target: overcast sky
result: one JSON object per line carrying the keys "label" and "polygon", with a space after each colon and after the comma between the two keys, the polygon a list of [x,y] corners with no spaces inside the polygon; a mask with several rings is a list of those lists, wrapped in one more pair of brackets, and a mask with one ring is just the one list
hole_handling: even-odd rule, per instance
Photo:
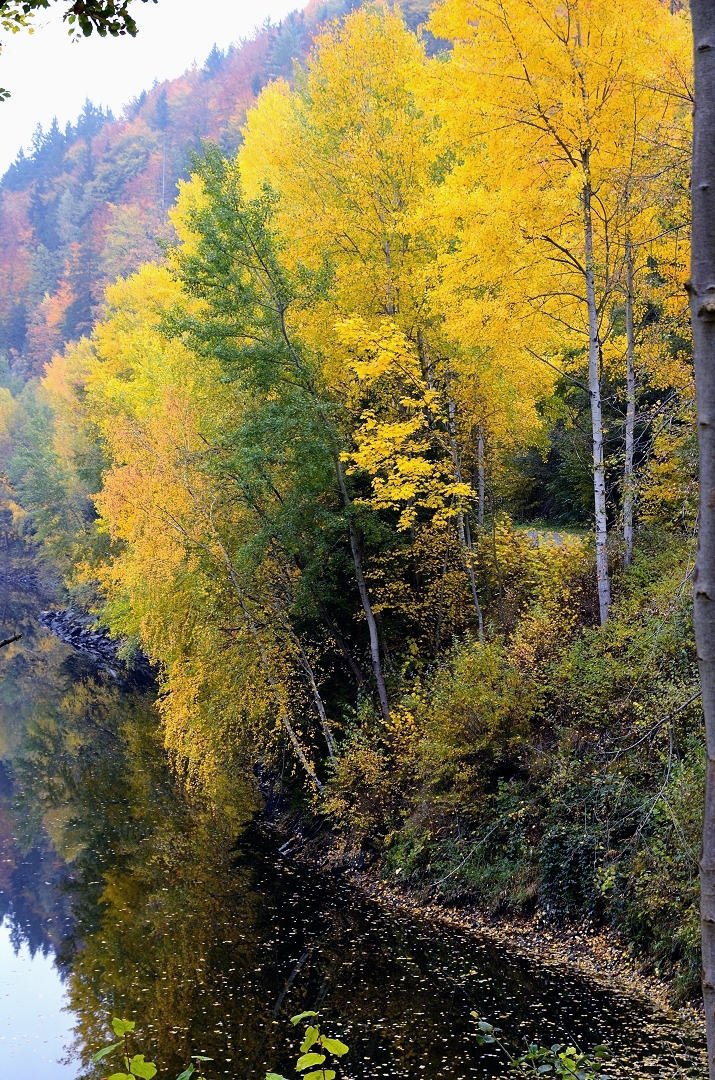
{"label": "overcast sky", "polygon": [[0,58],[0,85],[11,91],[12,97],[0,105],[0,175],[14,159],[20,146],[26,148],[39,121],[46,130],[55,114],[62,125],[76,118],[88,96],[96,105],[108,106],[119,116],[122,106],[155,81],[178,76],[194,62],[202,64],[215,41],[221,49],[250,35],[268,16],[276,23],[290,11],[303,6],[303,0],[161,0],[157,4],[134,2],[131,7],[140,31],[136,38],[91,38],[71,43],[61,17],[65,4],[53,4],[51,10],[35,21],[36,33],[3,34]]}

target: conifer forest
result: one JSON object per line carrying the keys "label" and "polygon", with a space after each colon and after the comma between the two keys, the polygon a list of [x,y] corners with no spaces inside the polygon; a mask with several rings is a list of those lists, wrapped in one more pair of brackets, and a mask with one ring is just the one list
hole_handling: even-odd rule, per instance
{"label": "conifer forest", "polygon": [[[319,893],[346,875],[367,889],[450,915],[475,911],[487,925],[615,941],[624,964],[702,1022],[699,865],[708,761],[703,716],[710,709],[706,615],[697,616],[700,674],[692,610],[699,535],[698,429],[708,425],[690,315],[714,322],[690,257],[699,213],[691,193],[694,114],[693,29],[688,5],[664,0],[414,0],[392,3],[311,0],[309,6],[134,99],[119,118],[88,101],[76,123],[40,128],[0,181],[0,537],[6,555],[1,637],[23,634],[0,652],[0,795],[20,853],[42,832],[45,856],[69,866],[62,917],[75,923],[59,947],[85,1047],[100,1049],[110,1020],[148,1007],[155,975],[122,972],[114,927],[137,911],[132,950],[163,901],[159,867],[181,863],[215,885],[208,909],[226,912],[231,844],[247,821],[258,822]],[[348,1001],[321,1026],[308,1026],[297,1068],[316,1080],[333,1077],[351,1040]],[[144,863],[85,790],[87,779],[137,804],[130,829],[151,840]],[[548,1034],[537,1032],[531,1052],[509,1066],[520,1075],[600,1075],[601,1058],[538,1058]],[[500,1013],[479,1008],[474,1061],[499,1038]],[[97,664],[68,647],[74,632],[97,638],[115,659]],[[149,1045],[163,1076],[184,1064],[182,1045]],[[415,1058],[400,1076],[463,1076],[446,1058],[425,1071]],[[715,954],[714,943],[704,997],[715,1055]],[[180,1030],[184,1007],[177,987],[156,1030]],[[115,829],[111,858],[91,861],[95,833]],[[693,3],[696,33],[715,33],[707,3]],[[26,585],[44,612],[44,630],[19,599]],[[280,1064],[259,1044],[254,1075]],[[127,1051],[124,1075],[155,1075]],[[188,1069],[213,1079],[210,1050]],[[700,1076],[664,1064],[647,1075]],[[83,1052],[86,1078],[106,1073]],[[177,930],[175,963],[191,944]],[[595,1031],[578,1052],[609,1039]]]}

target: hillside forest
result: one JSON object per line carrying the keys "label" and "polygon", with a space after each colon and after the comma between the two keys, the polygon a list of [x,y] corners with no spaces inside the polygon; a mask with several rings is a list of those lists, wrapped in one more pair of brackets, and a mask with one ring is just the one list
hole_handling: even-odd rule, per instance
{"label": "hillside forest", "polygon": [[[134,101],[119,120],[88,104],[76,124],[37,132],[31,153],[19,156],[0,184],[0,442],[5,532],[62,573],[67,605],[90,613],[132,652],[145,652],[158,674],[156,714],[173,767],[187,787],[222,805],[236,777],[255,774],[289,812],[321,823],[326,860],[374,868],[395,885],[490,911],[611,925],[648,969],[671,980],[677,998],[695,994],[699,975],[697,870],[704,762],[690,583],[697,539],[696,437],[692,353],[685,281],[689,256],[689,162],[692,116],[690,25],[685,9],[650,0],[442,0],[436,5],[314,5]],[[20,654],[11,646],[2,658],[9,673]]]}

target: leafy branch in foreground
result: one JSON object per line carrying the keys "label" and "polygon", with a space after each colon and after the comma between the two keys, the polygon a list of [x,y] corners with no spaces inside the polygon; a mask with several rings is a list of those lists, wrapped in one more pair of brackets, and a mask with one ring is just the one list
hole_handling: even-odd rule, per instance
{"label": "leafy branch in foreground", "polygon": [[[70,32],[74,33],[78,30],[85,36],[90,36],[93,31],[103,38],[108,34],[114,37],[127,35],[136,36],[137,30],[136,23],[129,11],[130,0],[74,0],[64,12],[63,19],[70,26]],[[50,0],[0,0],[0,25],[4,29],[10,29],[14,32],[16,28],[26,25],[26,20],[37,12],[50,7]],[[145,3],[150,0],[141,0]]]}
{"label": "leafy branch in foreground", "polygon": [[555,1044],[550,1047],[543,1047],[535,1043],[529,1044],[526,1051],[515,1058],[498,1037],[501,1029],[479,1018],[476,1012],[470,1013],[477,1021],[477,1031],[474,1036],[479,1045],[497,1043],[509,1060],[509,1072],[519,1077],[546,1077],[550,1074],[560,1077],[570,1077],[576,1080],[611,1080],[610,1076],[603,1072],[609,1053],[607,1046],[602,1044],[597,1046],[588,1054],[582,1052],[572,1045]]}
{"label": "leafy branch in foreground", "polygon": [[[130,1054],[129,1034],[135,1031],[135,1022],[114,1017],[112,1021],[112,1027],[118,1041],[103,1048],[93,1055],[92,1062],[96,1064],[108,1057],[121,1048],[121,1055],[126,1072],[114,1073],[102,1080],[132,1080],[137,1077],[141,1080],[152,1080],[157,1073],[157,1066],[152,1062],[147,1062],[143,1054]],[[189,1080],[195,1074],[197,1080],[206,1080],[203,1071],[202,1063],[214,1060],[202,1055],[191,1055],[191,1062],[176,1080]]]}
{"label": "leafy branch in foreground", "polygon": [[[303,1073],[302,1080],[334,1080],[337,1071],[325,1066],[330,1064],[330,1055],[339,1058],[348,1053],[349,1047],[341,1041],[321,1034],[316,1011],[305,1011],[291,1018],[291,1022],[294,1026],[303,1020],[308,1019],[312,1021],[307,1025],[303,1040],[300,1046],[300,1053],[295,1067],[296,1071]],[[279,1074],[270,1072],[266,1076],[266,1080],[287,1080]]]}
{"label": "leafy branch in foreground", "polygon": [[135,1077],[141,1080],[151,1080],[157,1074],[157,1066],[152,1062],[147,1062],[143,1054],[130,1054],[129,1034],[133,1032],[135,1027],[135,1022],[114,1017],[112,1021],[113,1032],[118,1036],[118,1041],[103,1048],[92,1056],[93,1063],[98,1063],[122,1048],[122,1059],[126,1071],[111,1074],[106,1080],[131,1080]]}

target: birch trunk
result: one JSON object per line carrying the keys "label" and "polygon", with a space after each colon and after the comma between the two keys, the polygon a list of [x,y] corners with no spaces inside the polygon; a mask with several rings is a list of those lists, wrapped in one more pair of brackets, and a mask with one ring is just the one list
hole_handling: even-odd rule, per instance
{"label": "birch trunk", "polygon": [[[478,633],[479,641],[482,645],[484,641],[484,628],[483,615],[479,599],[474,568],[473,549],[469,524],[463,512],[459,511],[457,515],[457,524],[463,563],[468,575],[474,604],[478,622]],[[450,445],[452,454],[454,478],[456,483],[463,483],[461,466],[455,432],[456,412],[456,406],[454,400],[450,397],[448,404]]]}
{"label": "birch trunk", "polygon": [[695,100],[691,185],[692,225],[691,277],[688,285],[693,334],[698,422],[700,496],[698,555],[693,575],[695,631],[701,682],[707,750],[706,788],[700,865],[702,980],[707,1036],[709,1078],[715,1080],[715,4],[710,0],[691,0],[694,46]]}
{"label": "birch trunk", "polygon": [[305,675],[309,685],[318,716],[330,759],[334,762],[336,748],[328,720],[324,704],[312,666],[299,638],[291,626],[290,621],[278,602],[273,598],[271,605],[274,613],[280,622],[285,636],[292,646]]}
{"label": "birch trunk", "polygon": [[[351,516],[349,522],[349,536],[359,594],[368,627],[372,665],[377,687],[381,713],[386,723],[390,722],[389,700],[382,665],[378,630],[362,567],[362,555],[358,533]],[[336,473],[344,505],[349,513],[352,506],[339,457],[336,457]]]}
{"label": "birch trunk", "polygon": [[480,423],[478,431],[477,462],[478,470],[478,524],[480,529],[484,527],[485,494],[485,454],[484,431],[483,427]]}
{"label": "birch trunk", "polygon": [[[386,723],[390,721],[389,701],[383,672],[377,626],[363,572],[359,537],[350,512],[353,506],[346,485],[340,457],[340,448],[334,433],[332,436],[335,473],[344,507],[348,512],[351,553],[352,553],[358,589],[369,632],[371,659],[377,687],[381,713]],[[281,297],[274,297],[280,319],[281,333],[300,378],[305,381],[305,387],[315,403],[329,431],[331,427],[330,421],[326,418],[322,401],[306,372],[291,339],[286,326],[285,315],[286,307]],[[389,245],[385,252],[389,268]]]}
{"label": "birch trunk", "polygon": [[[584,235],[585,243],[585,269],[589,338],[589,389],[592,429],[594,502],[597,581],[601,626],[606,623],[611,602],[610,580],[608,563],[607,544],[606,493],[604,456],[604,442],[600,377],[600,342],[596,301],[593,249],[592,198],[590,180],[586,180],[583,191]],[[584,160],[585,170],[588,175],[588,157]]]}
{"label": "birch trunk", "polygon": [[635,489],[634,484],[634,455],[635,403],[636,389],[634,352],[635,346],[633,312],[633,261],[632,248],[628,242],[626,258],[626,276],[627,280],[626,303],[626,320],[627,342],[626,358],[627,372],[627,407],[626,411],[623,510],[624,566],[631,566],[633,553],[633,522]]}
{"label": "birch trunk", "polygon": [[236,571],[228,552],[224,546],[217,531],[211,521],[214,539],[220,551],[239,602],[243,614],[257,648],[266,680],[271,691],[280,720],[293,746],[296,755],[308,776],[321,795],[325,789],[308,760],[293,727],[279,687],[272,673],[270,662],[254,620],[249,609]]}

